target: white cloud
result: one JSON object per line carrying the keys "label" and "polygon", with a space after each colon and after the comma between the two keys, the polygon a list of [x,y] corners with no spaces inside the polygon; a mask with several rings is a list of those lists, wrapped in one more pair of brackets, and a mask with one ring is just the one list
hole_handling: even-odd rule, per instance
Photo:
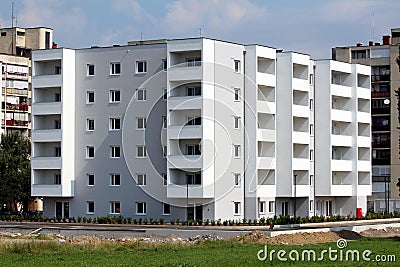
{"label": "white cloud", "polygon": [[330,1],[321,7],[320,19],[327,21],[335,22],[335,21],[344,23],[351,22],[356,22],[360,20],[365,20],[368,16],[372,17],[373,12],[374,8],[381,5],[383,1],[367,0],[351,0],[353,1],[345,0],[338,0],[334,1]]}
{"label": "white cloud", "polygon": [[188,31],[193,31],[200,27],[207,29],[211,29],[219,31],[229,31],[233,29],[240,23],[262,20],[266,13],[265,7],[256,5],[248,0],[178,0],[166,5],[166,16],[160,21],[162,25],[173,32],[178,33],[182,33]]}
{"label": "white cloud", "polygon": [[136,21],[145,22],[150,22],[154,23],[155,22],[155,18],[149,13],[145,11],[137,0],[115,0],[113,1],[112,2],[112,9],[115,13],[120,14],[124,14],[128,15],[133,19]]}

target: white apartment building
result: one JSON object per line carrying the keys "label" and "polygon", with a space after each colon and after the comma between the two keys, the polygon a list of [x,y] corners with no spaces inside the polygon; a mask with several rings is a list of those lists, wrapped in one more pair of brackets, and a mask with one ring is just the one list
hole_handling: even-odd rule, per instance
{"label": "white apartment building", "polygon": [[56,49],[33,52],[32,98],[32,195],[44,198],[44,215],[49,216],[94,216],[119,215],[136,218],[195,219],[256,219],[278,215],[303,216],[342,214],[355,214],[357,207],[366,212],[366,197],[371,194],[370,147],[370,121],[366,119],[370,114],[370,67],[337,62],[330,60],[314,61],[307,55],[291,52],[285,52],[259,45],[243,45],[205,38],[131,42],[128,46],[96,47],[85,49]]}

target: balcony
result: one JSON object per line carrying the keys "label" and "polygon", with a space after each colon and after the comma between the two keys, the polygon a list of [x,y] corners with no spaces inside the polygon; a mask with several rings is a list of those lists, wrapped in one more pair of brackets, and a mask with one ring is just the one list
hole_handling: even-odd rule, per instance
{"label": "balcony", "polygon": [[351,147],[352,145],[352,136],[338,135],[331,135],[331,145],[334,146],[338,146]]}
{"label": "balcony", "polygon": [[352,196],[352,185],[331,185],[331,196]]}
{"label": "balcony", "polygon": [[6,107],[7,111],[26,112],[28,112],[29,108],[28,104],[26,103],[22,103],[20,104],[7,104]]}
{"label": "balcony", "polygon": [[34,157],[33,159],[32,157],[31,163],[32,169],[61,169],[62,165],[61,157]]}
{"label": "balcony", "polygon": [[331,84],[331,94],[335,96],[350,98],[351,98],[352,94],[352,88],[347,86],[335,84]]}
{"label": "balcony", "polygon": [[310,136],[308,132],[302,132],[294,131],[292,134],[293,143],[302,144],[309,144],[310,142]]}
{"label": "balcony", "polygon": [[257,85],[262,85],[271,87],[275,87],[276,85],[276,80],[275,75],[267,73],[265,73],[257,72],[256,77],[257,81]]}
{"label": "balcony", "polygon": [[168,70],[168,80],[171,81],[190,81],[201,80],[203,72],[201,64],[200,66],[189,66],[185,64],[178,64],[180,65],[173,66],[169,69]]}
{"label": "balcony", "polygon": [[33,86],[36,90],[36,88],[57,87],[60,87],[62,84],[62,75],[58,74],[53,74],[49,75],[39,75],[33,76],[32,81]]}
{"label": "balcony", "polygon": [[293,105],[292,108],[292,115],[298,117],[307,117],[307,119],[310,115],[310,111],[309,106],[301,105]]}
{"label": "balcony", "polygon": [[296,192],[296,197],[308,197],[310,194],[310,185],[298,184],[294,185],[293,184],[292,197],[295,197],[294,192],[295,190]]}
{"label": "balcony", "polygon": [[213,198],[214,194],[212,186],[209,186],[205,187],[201,185],[186,185],[168,184],[167,189],[167,197],[170,198],[183,198],[194,199]]}
{"label": "balcony", "polygon": [[371,170],[371,161],[367,160],[358,160],[357,163],[357,170],[363,172],[370,172]]}
{"label": "balcony", "polygon": [[167,157],[168,165],[169,168],[188,169],[201,169],[202,167],[202,156],[200,155],[172,155]]}
{"label": "balcony", "polygon": [[168,138],[171,139],[202,139],[203,135],[203,127],[200,125],[187,125],[185,126],[169,126],[167,132]]}
{"label": "balcony", "polygon": [[292,88],[295,90],[308,92],[310,89],[309,81],[307,79],[293,78],[292,81]]}
{"label": "balcony", "polygon": [[44,197],[42,196],[51,197],[61,197],[62,195],[62,186],[60,185],[46,185],[36,184],[32,184],[31,187],[31,195],[33,196]]}
{"label": "balcony", "polygon": [[292,166],[293,170],[309,170],[310,168],[310,160],[307,158],[293,158],[292,161]]}
{"label": "balcony", "polygon": [[257,139],[258,141],[275,142],[275,130],[267,129],[257,129]]}
{"label": "balcony", "polygon": [[360,196],[368,196],[372,194],[372,186],[370,185],[358,185],[357,188],[357,195]]}
{"label": "balcony", "polygon": [[352,161],[350,160],[337,160],[333,159],[331,165],[332,172],[333,171],[352,171]]}
{"label": "balcony", "polygon": [[168,104],[168,110],[179,110],[198,109],[202,109],[203,103],[203,98],[200,96],[184,96],[180,97],[172,97],[168,98],[167,102]]}
{"label": "balcony", "polygon": [[370,99],[371,97],[371,93],[370,89],[359,87],[357,87],[357,97],[359,98],[366,99]]}
{"label": "balcony", "polygon": [[258,185],[257,188],[256,193],[257,197],[263,197],[267,196],[272,197],[276,197],[276,185]]}
{"label": "balcony", "polygon": [[[28,89],[11,88],[7,88],[6,92],[8,96],[9,95],[26,96],[28,96]],[[5,90],[6,89],[2,88],[2,94],[5,94]]]}
{"label": "balcony", "polygon": [[43,102],[41,103],[33,103],[32,106],[32,110],[35,115],[44,115],[57,114],[61,114],[62,110],[62,107],[61,102]]}
{"label": "balcony", "polygon": [[275,169],[276,167],[276,161],[274,157],[257,157],[257,169]]}
{"label": "balcony", "polygon": [[375,91],[377,92],[372,92],[371,94],[371,98],[381,98],[390,97],[390,92],[388,91],[379,92],[381,91]]}
{"label": "balcony", "polygon": [[62,134],[61,130],[59,129],[51,129],[49,130],[33,130],[32,133],[32,140],[35,142],[61,142]]}
{"label": "balcony", "polygon": [[261,101],[257,101],[257,112],[265,113],[270,114],[276,114],[276,103],[274,102]]}
{"label": "balcony", "polygon": [[[28,121],[20,120],[6,120],[6,125],[7,127],[24,128],[28,127],[29,122]],[[2,120],[2,127],[4,127],[4,120]]]}
{"label": "balcony", "polygon": [[352,115],[351,111],[347,111],[343,110],[332,109],[331,112],[331,120],[336,121],[348,122],[352,122]]}

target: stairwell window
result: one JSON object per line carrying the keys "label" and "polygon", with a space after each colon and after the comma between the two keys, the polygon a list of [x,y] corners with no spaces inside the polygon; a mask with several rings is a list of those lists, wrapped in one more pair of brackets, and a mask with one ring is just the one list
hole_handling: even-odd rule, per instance
{"label": "stairwell window", "polygon": [[113,173],[111,174],[110,175],[110,186],[120,186],[121,184],[121,178],[119,173]]}
{"label": "stairwell window", "polygon": [[240,89],[238,88],[234,88],[234,101],[240,101]]}
{"label": "stairwell window", "polygon": [[240,145],[234,145],[234,158],[240,158]]}
{"label": "stairwell window", "polygon": [[120,90],[110,90],[109,97],[109,103],[118,103],[120,102],[121,96]]}
{"label": "stairwell window", "polygon": [[136,73],[138,74],[147,73],[147,61],[136,61]]}
{"label": "stairwell window", "polygon": [[240,129],[240,117],[236,116],[234,116],[234,129]]}
{"label": "stairwell window", "polygon": [[238,73],[240,72],[240,60],[234,60],[234,71]]}
{"label": "stairwell window", "polygon": [[240,215],[241,213],[241,203],[239,202],[234,202],[234,215]]}
{"label": "stairwell window", "polygon": [[119,62],[113,62],[111,63],[110,64],[110,75],[120,75],[121,73],[121,66]]}
{"label": "stairwell window", "polygon": [[241,175],[238,173],[234,173],[234,181],[235,187],[240,187],[241,179]]}

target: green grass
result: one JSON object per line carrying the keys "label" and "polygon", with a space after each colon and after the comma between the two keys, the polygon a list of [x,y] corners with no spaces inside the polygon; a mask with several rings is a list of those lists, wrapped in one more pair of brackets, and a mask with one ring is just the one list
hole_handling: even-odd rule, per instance
{"label": "green grass", "polygon": [[[397,263],[382,263],[359,261],[361,262],[331,262],[326,255],[324,262],[281,262],[276,258],[272,261],[261,262],[257,258],[257,252],[265,247],[263,245],[251,244],[243,244],[236,241],[214,241],[206,242],[196,245],[149,245],[132,242],[120,244],[95,244],[79,245],[61,244],[54,241],[40,242],[31,241],[27,243],[15,244],[0,244],[0,266],[129,266],[256,266],[364,266],[400,266],[400,239],[366,239],[359,241],[348,242],[347,250],[357,249],[361,251],[368,249],[372,251],[370,258],[373,259],[376,254],[395,254]],[[268,246],[268,250],[274,249],[276,250],[283,249],[288,252],[293,248],[300,252],[304,249],[314,249],[318,255],[324,249],[332,248],[337,250],[336,243],[327,243],[323,244],[299,246]]]}

